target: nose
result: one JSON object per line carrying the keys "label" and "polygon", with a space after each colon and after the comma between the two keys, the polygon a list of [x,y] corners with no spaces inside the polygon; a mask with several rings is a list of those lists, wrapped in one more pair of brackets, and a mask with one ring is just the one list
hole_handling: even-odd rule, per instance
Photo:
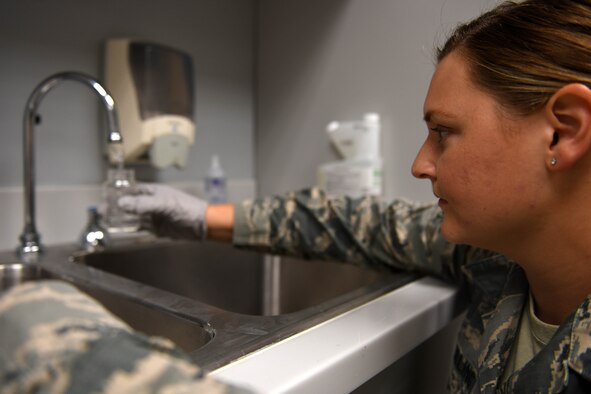
{"label": "nose", "polygon": [[411,169],[413,176],[420,179],[429,179],[433,181],[436,176],[435,153],[432,147],[428,140],[424,142],[416,156]]}

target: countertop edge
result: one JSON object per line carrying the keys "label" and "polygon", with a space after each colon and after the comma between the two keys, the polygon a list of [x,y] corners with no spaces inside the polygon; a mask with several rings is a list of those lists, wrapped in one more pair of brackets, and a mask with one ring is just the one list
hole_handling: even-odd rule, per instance
{"label": "countertop edge", "polygon": [[250,388],[259,393],[334,392],[349,392],[381,371],[440,330],[454,319],[457,308],[456,303],[457,289],[436,279],[426,277],[410,283],[356,308],[282,341],[259,350],[243,358],[212,372],[211,376],[222,381]]}

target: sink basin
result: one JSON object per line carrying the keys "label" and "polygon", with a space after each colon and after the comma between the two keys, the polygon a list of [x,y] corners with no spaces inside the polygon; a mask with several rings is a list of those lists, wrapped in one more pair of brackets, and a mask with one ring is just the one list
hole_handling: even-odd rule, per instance
{"label": "sink basin", "polygon": [[270,316],[295,312],[317,305],[394,274],[380,272],[341,263],[322,261],[308,261],[299,259],[271,256],[256,252],[237,249],[225,244],[210,242],[163,242],[140,245],[75,256],[74,261],[147,285],[211,305],[227,311],[249,315]]}
{"label": "sink basin", "polygon": [[227,244],[211,242],[185,242],[164,240],[142,235],[120,239],[106,251],[92,253],[82,252],[73,244],[56,245],[48,248],[33,261],[27,264],[16,263],[14,251],[0,252],[0,290],[27,280],[60,279],[69,282],[90,295],[133,328],[144,333],[168,338],[188,353],[189,357],[206,371],[217,369],[246,355],[295,335],[373,300],[416,279],[417,275],[407,273],[381,272],[336,262],[314,261],[274,256],[235,248]]}
{"label": "sink basin", "polygon": [[78,283],[71,278],[65,278],[43,267],[32,264],[7,263],[0,265],[0,293],[11,287],[23,282],[36,280],[51,279],[65,280],[91,296],[108,309],[112,313],[120,318],[133,328],[146,334],[166,337],[170,339],[185,351],[190,352],[202,347],[212,339],[212,333],[209,328],[196,322],[190,321],[157,308],[144,305],[139,300],[135,300],[91,286]]}

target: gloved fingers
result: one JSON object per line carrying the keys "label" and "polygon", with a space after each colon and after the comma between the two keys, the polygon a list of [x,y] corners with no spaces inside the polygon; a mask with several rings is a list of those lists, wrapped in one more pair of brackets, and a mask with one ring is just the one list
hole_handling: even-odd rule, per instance
{"label": "gloved fingers", "polygon": [[151,215],[150,216],[146,215],[142,215],[144,216],[140,216],[140,224],[139,229],[145,231],[151,232],[152,233],[156,233],[155,228],[154,221]]}
{"label": "gloved fingers", "polygon": [[135,187],[136,192],[135,194],[151,195],[156,196],[173,196],[177,198],[188,195],[188,194],[180,190],[168,185],[156,183],[140,183]]}
{"label": "gloved fingers", "polygon": [[162,205],[162,201],[159,199],[149,195],[138,195],[134,196],[124,196],[118,199],[118,203],[119,207],[131,213],[139,214],[140,215],[149,214],[157,212],[162,212],[166,209]]}
{"label": "gloved fingers", "polygon": [[172,239],[197,240],[197,235],[193,227],[177,222],[172,222],[167,216],[155,214],[151,217],[153,226],[151,231],[160,237],[167,237]]}
{"label": "gloved fingers", "polygon": [[158,185],[157,184],[149,183],[138,183],[134,188],[134,190],[135,194],[139,194],[152,195],[156,193]]}

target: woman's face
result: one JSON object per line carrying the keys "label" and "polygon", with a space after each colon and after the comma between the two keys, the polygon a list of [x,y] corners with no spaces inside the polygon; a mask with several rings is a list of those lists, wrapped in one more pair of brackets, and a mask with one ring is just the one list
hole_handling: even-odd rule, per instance
{"label": "woman's face", "polygon": [[453,52],[440,62],[432,78],[424,105],[424,116],[428,129],[428,135],[413,164],[412,171],[415,177],[429,179],[444,215],[442,230],[444,237],[452,242],[469,244],[498,251],[502,251],[523,238],[537,225],[543,225],[540,216],[545,214],[541,202],[544,197],[544,180],[547,175],[544,154],[548,148],[542,129],[548,126],[542,111],[526,117],[508,116],[499,106],[494,98],[477,87],[470,81],[467,64],[459,53]]}

